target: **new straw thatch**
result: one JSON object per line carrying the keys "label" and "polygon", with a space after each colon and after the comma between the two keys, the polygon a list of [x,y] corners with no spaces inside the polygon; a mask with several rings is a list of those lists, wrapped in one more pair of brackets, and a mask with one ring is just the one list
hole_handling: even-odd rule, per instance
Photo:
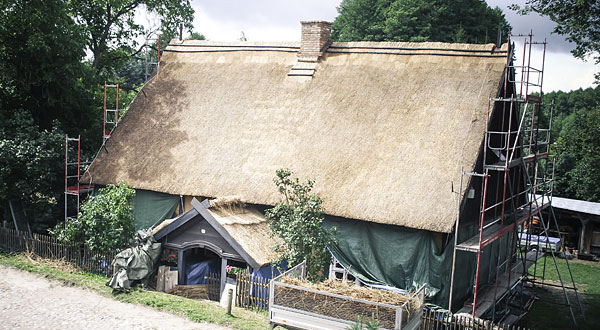
{"label": "new straw thatch", "polygon": [[226,199],[217,199],[210,202],[211,206],[207,210],[213,217],[241,247],[248,254],[261,266],[268,264],[280,257],[280,253],[274,251],[274,246],[278,243],[276,238],[271,237],[267,221],[264,215],[253,207],[240,202],[236,199]]}
{"label": "new straw thatch", "polygon": [[314,179],[326,214],[449,233],[454,223],[457,193],[461,166],[468,170],[474,167],[485,129],[488,98],[496,95],[506,60],[506,46],[499,52],[491,45],[427,43],[377,43],[371,42],[333,43],[320,60],[313,77],[294,77],[287,74],[297,61],[298,43],[273,44],[243,42],[228,44],[205,41],[186,41],[182,44],[169,46],[161,60],[160,73],[147,84],[92,165],[88,173],[96,184],[110,184],[123,180],[138,188],[174,194],[211,197],[237,195],[245,203],[273,205],[281,198],[272,180],[277,168],[289,168],[303,177]]}

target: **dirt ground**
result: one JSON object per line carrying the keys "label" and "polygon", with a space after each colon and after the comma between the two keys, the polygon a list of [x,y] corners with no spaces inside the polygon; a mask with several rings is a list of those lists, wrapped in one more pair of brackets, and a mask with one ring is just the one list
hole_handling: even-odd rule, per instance
{"label": "dirt ground", "polygon": [[148,307],[122,303],[81,288],[64,286],[57,282],[49,280],[41,276],[0,265],[0,329],[190,329],[223,330],[227,328],[211,324],[200,324],[172,314],[156,311]]}

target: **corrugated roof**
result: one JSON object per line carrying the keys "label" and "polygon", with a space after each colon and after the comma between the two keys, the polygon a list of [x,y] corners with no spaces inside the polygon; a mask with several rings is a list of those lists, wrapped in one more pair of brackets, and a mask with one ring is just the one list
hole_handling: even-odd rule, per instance
{"label": "corrugated roof", "polygon": [[323,210],[330,215],[450,233],[454,224],[457,193],[451,190],[459,183],[461,166],[468,170],[474,167],[483,138],[489,97],[497,94],[506,60],[506,45],[501,53],[496,52],[493,45],[371,42],[334,43],[319,61],[312,77],[287,76],[296,62],[299,43],[217,43],[210,41],[187,41],[182,44],[169,46],[162,58],[159,74],[146,85],[88,171],[95,183],[104,184],[124,181],[138,188],[180,195],[215,197],[237,195],[245,203],[274,205],[281,197],[273,181],[276,169],[289,168],[301,177],[315,179],[315,191],[323,198]]}
{"label": "corrugated roof", "polygon": [[580,200],[564,198],[560,197],[552,197],[551,202],[553,207],[556,208],[595,215],[600,215],[600,203]]}

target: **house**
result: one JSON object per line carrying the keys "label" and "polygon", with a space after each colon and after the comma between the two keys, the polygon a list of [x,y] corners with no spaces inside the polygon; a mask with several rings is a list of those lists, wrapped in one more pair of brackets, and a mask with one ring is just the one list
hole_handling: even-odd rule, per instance
{"label": "house", "polygon": [[[185,212],[199,212],[197,202],[236,195],[242,203],[258,208],[272,206],[281,199],[273,180],[277,169],[290,168],[296,175],[315,180],[315,191],[322,197],[327,227],[336,227],[336,243],[330,249],[338,261],[362,281],[407,289],[426,283],[430,301],[447,308],[450,292],[451,272],[457,269],[453,282],[456,306],[462,304],[473,291],[476,274],[481,283],[494,282],[492,266],[503,257],[485,252],[483,259],[467,252],[454,250],[457,219],[461,217],[461,242],[478,231],[480,198],[488,191],[490,203],[502,200],[504,172],[489,173],[489,186],[485,186],[482,177],[463,178],[466,172],[483,172],[484,161],[497,162],[509,157],[505,150],[486,153],[486,144],[501,143],[519,125],[515,119],[509,127],[510,116],[518,117],[508,98],[490,103],[490,98],[515,94],[514,71],[508,67],[513,55],[508,45],[387,42],[330,42],[330,23],[321,21],[302,22],[302,42],[260,42],[172,41],[161,56],[160,71],[142,90],[83,178],[102,185],[124,181],[141,191],[175,197],[173,207]],[[486,251],[495,251],[505,239],[489,243]],[[241,238],[259,245],[265,235]],[[516,168],[505,171],[511,181],[517,177]],[[523,203],[523,195],[517,195],[509,201]],[[488,130],[505,132],[499,135],[485,134]],[[514,187],[524,187],[525,182],[517,182]]]}
{"label": "house", "polygon": [[177,218],[170,220],[166,220],[153,230],[154,238],[161,242],[166,249],[177,251],[178,283],[185,284],[206,284],[205,276],[209,276],[211,271],[222,274],[220,288],[222,294],[226,283],[226,266],[249,267],[256,274],[271,278],[268,273],[274,271],[270,266],[272,261],[280,258],[280,253],[274,251],[273,247],[278,243],[277,239],[271,236],[264,213],[251,206],[245,204],[234,198],[208,199],[201,203],[195,197],[191,202],[192,208]]}

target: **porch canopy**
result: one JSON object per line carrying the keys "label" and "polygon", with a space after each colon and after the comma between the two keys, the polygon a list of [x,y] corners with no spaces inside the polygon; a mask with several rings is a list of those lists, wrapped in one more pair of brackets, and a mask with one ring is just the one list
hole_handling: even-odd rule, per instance
{"label": "porch canopy", "polygon": [[256,270],[278,258],[279,254],[272,249],[278,240],[271,237],[266,218],[254,207],[240,202],[234,198],[227,198],[199,201],[194,198],[191,203],[193,208],[179,217],[171,220],[166,220],[154,230],[154,238],[163,244],[163,247],[178,251],[178,277],[179,283],[185,283],[185,265],[184,252],[189,249],[196,248],[204,248],[218,255],[221,259],[221,290],[223,290],[226,276],[226,268],[228,260],[244,262]]}

